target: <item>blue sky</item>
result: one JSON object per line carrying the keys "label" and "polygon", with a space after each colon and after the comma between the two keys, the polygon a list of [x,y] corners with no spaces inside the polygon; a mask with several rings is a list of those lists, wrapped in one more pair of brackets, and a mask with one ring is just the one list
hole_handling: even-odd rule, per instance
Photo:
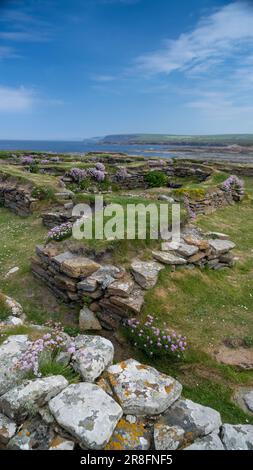
{"label": "blue sky", "polygon": [[184,0],[179,2],[166,0],[0,0],[0,139],[74,139],[116,133],[128,133],[145,132],[179,134],[252,133],[253,126],[253,2],[210,0]]}

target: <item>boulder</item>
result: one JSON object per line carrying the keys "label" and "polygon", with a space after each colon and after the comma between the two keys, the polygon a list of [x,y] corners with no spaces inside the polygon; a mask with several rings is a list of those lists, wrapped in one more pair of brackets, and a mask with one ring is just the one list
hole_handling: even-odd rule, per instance
{"label": "boulder", "polygon": [[120,450],[131,450],[129,451],[138,450],[148,450],[150,447],[150,436],[148,432],[144,427],[143,424],[130,424],[127,420],[122,418],[118,423],[110,440],[104,449],[107,450],[113,451]]}
{"label": "boulder", "polygon": [[94,313],[89,308],[84,306],[81,310],[79,314],[79,326],[80,330],[101,330],[102,328],[99,322]]}
{"label": "boulder", "polygon": [[221,440],[216,432],[214,432],[202,438],[198,438],[194,443],[184,449],[185,450],[225,450],[223,444]]}
{"label": "boulder", "polygon": [[100,268],[100,265],[94,261],[86,257],[81,256],[77,256],[70,259],[68,259],[64,261],[61,265],[61,271],[67,275],[74,278],[84,277],[88,277],[89,276]]}
{"label": "boulder", "polygon": [[27,381],[16,387],[10,390],[0,397],[0,410],[9,417],[20,422],[39,407],[44,405],[52,398],[59,393],[66,387],[68,386],[68,381],[62,376],[52,376],[48,377]]}
{"label": "boulder", "polygon": [[213,409],[193,402],[187,399],[180,399],[173,404],[167,411],[165,415],[161,418],[160,423],[169,425],[170,426],[178,426],[184,429],[187,439],[194,440],[192,439],[210,434],[214,431],[218,432],[221,425],[221,418],[219,413]]}
{"label": "boulder", "polygon": [[228,252],[229,251],[234,248],[235,248],[235,243],[232,242],[228,240],[214,239],[213,239],[209,241],[209,244],[211,248],[215,255],[219,255],[218,256]]}
{"label": "boulder", "polygon": [[170,252],[160,251],[152,251],[152,254],[154,258],[164,264],[173,265],[184,265],[188,262],[183,258],[178,256]]}
{"label": "boulder", "polygon": [[74,369],[80,373],[84,381],[89,382],[93,382],[101,375],[105,368],[112,364],[113,359],[114,355],[114,348],[112,343],[108,340],[102,337],[98,336],[82,335],[76,336],[75,343],[76,351],[73,360],[73,365]]}
{"label": "boulder", "polygon": [[185,437],[185,431],[178,426],[169,426],[165,424],[160,423],[156,423],[154,427],[154,442],[156,450],[176,450],[183,445]]}
{"label": "boulder", "polygon": [[98,386],[90,383],[80,383],[71,385],[65,389],[58,395],[49,402],[49,407],[51,412],[54,416],[59,425],[76,438],[77,438],[82,448],[92,449],[103,449],[109,441],[118,422],[122,415],[122,409],[117,403]]}
{"label": "boulder", "polygon": [[224,424],[221,429],[221,438],[226,450],[253,450],[253,425],[238,425]]}
{"label": "boulder", "polygon": [[6,416],[0,413],[0,443],[3,444],[7,444],[10,439],[15,435],[17,426],[16,427],[16,423],[11,420]]}
{"label": "boulder", "polygon": [[136,282],[143,288],[145,289],[149,289],[155,286],[157,282],[159,272],[164,268],[161,264],[154,261],[149,261],[145,262],[145,261],[134,260],[131,265],[131,269]]}
{"label": "boulder", "polygon": [[132,359],[113,365],[107,369],[107,376],[115,397],[123,409],[125,414],[132,414],[137,416],[144,415],[154,415],[162,413],[179,398],[182,388],[181,384],[174,379],[166,375],[159,372],[151,366],[144,365],[133,359]]}
{"label": "boulder", "polygon": [[19,361],[24,353],[27,349],[29,344],[28,335],[14,335],[9,337],[0,346],[0,396],[16,385],[16,383],[24,377],[26,371],[20,370],[17,366]]}

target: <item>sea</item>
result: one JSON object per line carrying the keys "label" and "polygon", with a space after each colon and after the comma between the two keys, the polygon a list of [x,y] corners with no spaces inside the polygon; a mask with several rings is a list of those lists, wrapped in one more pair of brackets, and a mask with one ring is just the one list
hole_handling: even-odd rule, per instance
{"label": "sea", "polygon": [[176,158],[187,158],[215,160],[232,161],[243,163],[253,163],[253,153],[252,151],[243,155],[235,152],[231,153],[226,151],[224,153],[221,148],[217,151],[210,151],[211,149],[205,145],[200,146],[196,149],[190,149],[189,145],[178,144],[168,145],[140,145],[132,144],[128,145],[124,144],[104,144],[95,142],[77,141],[67,141],[11,140],[0,140],[0,151],[13,151],[22,150],[28,153],[31,151],[38,151],[48,153],[59,153],[84,154],[90,152],[120,152],[130,155],[151,157]]}

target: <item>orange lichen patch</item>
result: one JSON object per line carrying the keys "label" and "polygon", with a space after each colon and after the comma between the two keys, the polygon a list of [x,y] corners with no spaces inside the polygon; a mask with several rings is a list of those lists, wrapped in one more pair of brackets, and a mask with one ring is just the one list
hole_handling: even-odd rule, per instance
{"label": "orange lichen patch", "polygon": [[99,379],[99,380],[95,383],[104,390],[107,394],[112,395],[113,393],[111,388],[110,385],[106,379],[102,377],[102,378]]}
{"label": "orange lichen patch", "polygon": [[30,436],[31,433],[28,431],[26,431],[26,436]]}
{"label": "orange lichen patch", "polygon": [[170,394],[169,393],[173,390],[173,384],[171,385],[166,385],[165,388],[166,393]]}
{"label": "orange lichen patch", "polygon": [[105,448],[105,450],[132,450],[137,449],[140,445],[140,438],[147,438],[147,433],[143,425],[144,424],[132,424],[127,422],[123,417],[118,423],[112,436]]}
{"label": "orange lichen patch", "polygon": [[143,370],[144,369],[145,370],[149,367],[147,365],[141,364],[139,365],[138,365],[135,367],[139,370]]}
{"label": "orange lichen patch", "polygon": [[22,436],[22,431],[19,431],[18,434],[20,436]]}
{"label": "orange lichen patch", "polygon": [[60,445],[61,445],[64,440],[65,439],[63,439],[59,436],[55,437],[51,442],[51,443],[50,447],[52,448],[56,448]]}
{"label": "orange lichen patch", "polygon": [[147,381],[144,381],[144,385],[148,388],[150,388],[154,390],[158,389],[157,388],[157,384],[151,383]]}
{"label": "orange lichen patch", "polygon": [[125,368],[126,370],[127,365],[123,360],[119,365],[120,368],[124,370]]}

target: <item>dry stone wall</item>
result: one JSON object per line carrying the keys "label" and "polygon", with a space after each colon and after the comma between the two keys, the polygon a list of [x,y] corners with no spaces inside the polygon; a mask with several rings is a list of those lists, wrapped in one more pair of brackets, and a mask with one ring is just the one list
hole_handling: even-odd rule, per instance
{"label": "dry stone wall", "polygon": [[0,204],[18,215],[23,216],[27,216],[31,215],[36,206],[37,200],[32,195],[32,189],[24,185],[16,183],[17,181],[6,179],[0,177]]}

